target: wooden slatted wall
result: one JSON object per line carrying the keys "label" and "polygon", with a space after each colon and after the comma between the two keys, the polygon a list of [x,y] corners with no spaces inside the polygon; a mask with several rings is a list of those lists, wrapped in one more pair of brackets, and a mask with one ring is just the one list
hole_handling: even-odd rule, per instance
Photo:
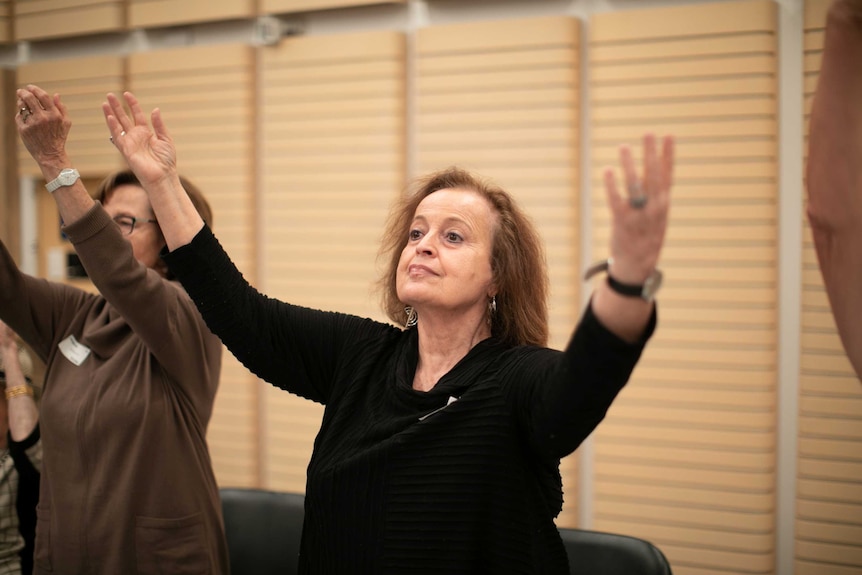
{"label": "wooden slatted wall", "polygon": [[[261,212],[262,289],[271,296],[308,307],[341,311],[385,320],[370,286],[376,278],[375,259],[388,207],[403,187],[405,135],[405,38],[393,31],[356,34],[286,39],[279,47],[261,49],[261,116],[263,192]],[[266,396],[265,487],[304,492],[305,471],[323,410],[317,405],[270,387]]]}
{"label": "wooden slatted wall", "polygon": [[12,28],[12,0],[2,0],[0,3],[0,43],[7,43],[11,41],[13,37]]}
{"label": "wooden slatted wall", "polygon": [[255,0],[208,0],[204,3],[200,0],[128,0],[129,20],[129,26],[133,28],[185,24],[201,22],[247,18],[255,15]]}
{"label": "wooden slatted wall", "polygon": [[[416,72],[416,164],[420,175],[455,165],[488,178],[512,193],[532,218],[545,242],[551,283],[550,317],[551,345],[559,349],[567,344],[580,313],[578,268],[579,260],[579,60],[579,20],[558,17],[436,26],[423,29],[417,34]],[[572,526],[576,521],[577,499],[576,485],[577,469],[574,456],[564,463],[565,508],[559,523]]]}
{"label": "wooden slatted wall", "polygon": [[[804,223],[803,246],[802,326],[798,448],[795,569],[797,575],[857,575],[862,573],[862,388],[843,350],[823,285],[807,219]],[[805,96],[806,126],[818,77],[828,2],[824,0],[807,0],[805,8]]]}
{"label": "wooden slatted wall", "polygon": [[770,573],[774,568],[777,247],[776,5],[768,0],[709,4],[601,14],[591,20],[590,54],[591,132],[593,157],[594,257],[605,257],[610,224],[601,181],[602,168],[617,164],[617,147],[624,142],[639,146],[644,131],[677,136],[676,182],[667,241],[660,264],[667,278],[659,298],[659,327],[631,381],[596,434],[595,528],[650,538],[668,555],[676,575]]}
{"label": "wooden slatted wall", "polygon": [[[16,144],[11,136],[0,138],[0,176],[3,186],[0,190],[0,205],[5,206],[0,215],[0,239],[18,263],[22,262],[21,237],[21,207],[17,166]],[[0,73],[0,88],[5,96],[0,99],[0,116],[7,118],[7,124],[11,133],[16,133],[14,122],[8,120],[16,114],[15,88],[16,76],[15,71],[7,70]]]}
{"label": "wooden slatted wall", "polygon": [[[50,93],[59,93],[67,109],[72,125],[66,149],[75,165],[83,177],[101,178],[122,165],[122,161],[113,145],[109,141],[101,106],[107,92],[123,90],[124,82],[122,58],[110,56],[100,56],[89,58],[47,61],[25,65],[18,68],[16,82],[18,86],[36,84]],[[19,140],[18,149],[18,167],[20,175],[41,178],[41,171]]]}
{"label": "wooden slatted wall", "polygon": [[[129,87],[139,99],[146,113],[158,106],[177,145],[179,170],[204,192],[214,212],[214,231],[248,281],[255,283],[256,249],[254,155],[254,100],[255,70],[253,49],[243,45],[220,45],[139,53],[129,57]],[[259,484],[258,435],[258,381],[225,350],[220,387],[208,433],[209,446],[219,485],[246,486]]]}
{"label": "wooden slatted wall", "polygon": [[14,11],[14,35],[16,40],[37,40],[118,31],[125,28],[125,0],[15,0],[12,4]]}
{"label": "wooden slatted wall", "polygon": [[315,10],[320,10],[338,8],[384,4],[404,4],[408,0],[259,0],[261,7],[261,12],[269,14],[283,12],[282,13]]}

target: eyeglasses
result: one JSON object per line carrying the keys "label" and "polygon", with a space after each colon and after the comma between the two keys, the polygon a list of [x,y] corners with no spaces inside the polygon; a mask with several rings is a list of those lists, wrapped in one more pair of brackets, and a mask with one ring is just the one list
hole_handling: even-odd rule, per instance
{"label": "eyeglasses", "polygon": [[136,224],[141,223],[157,223],[157,220],[153,219],[137,218],[129,216],[121,215],[113,218],[113,221],[117,224],[124,235],[131,235],[135,228]]}

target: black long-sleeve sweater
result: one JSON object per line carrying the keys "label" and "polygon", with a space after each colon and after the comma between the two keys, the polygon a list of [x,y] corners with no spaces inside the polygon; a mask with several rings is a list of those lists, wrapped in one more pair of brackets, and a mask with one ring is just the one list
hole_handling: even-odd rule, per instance
{"label": "black long-sleeve sweater", "polygon": [[269,383],[327,406],[308,469],[305,521],[300,559],[302,573],[567,573],[567,558],[554,522],[563,504],[558,460],[571,452],[592,432],[629,376],[655,324],[655,314],[641,342],[633,345],[623,342],[599,323],[588,307],[565,352],[530,346],[507,346],[492,338],[479,343],[427,393],[413,390],[412,383],[418,357],[418,332],[339,313],[317,311],[284,303],[260,294],[244,280],[206,226],[190,244],[164,256],[197,305],[209,326],[245,366]]}

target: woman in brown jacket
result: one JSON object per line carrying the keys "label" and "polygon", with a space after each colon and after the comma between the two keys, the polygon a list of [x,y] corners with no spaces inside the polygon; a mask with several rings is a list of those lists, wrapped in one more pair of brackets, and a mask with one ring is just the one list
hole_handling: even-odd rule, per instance
{"label": "woman in brown jacket", "polygon": [[[22,274],[5,248],[0,245],[0,318],[16,330],[47,364],[41,415],[44,463],[38,514],[34,573],[142,574],[146,573],[223,574],[229,569],[217,488],[205,439],[219,379],[222,346],[206,327],[190,298],[179,284],[167,278],[158,255],[165,243],[146,194],[130,172],[122,172],[103,183],[96,202],[88,194],[64,148],[71,124],[58,94],[53,97],[34,85],[18,90],[16,124],[23,142],[39,166],[58,207],[65,234],[73,244],[98,294]],[[197,191],[185,182],[204,220],[210,218],[209,207]]]}

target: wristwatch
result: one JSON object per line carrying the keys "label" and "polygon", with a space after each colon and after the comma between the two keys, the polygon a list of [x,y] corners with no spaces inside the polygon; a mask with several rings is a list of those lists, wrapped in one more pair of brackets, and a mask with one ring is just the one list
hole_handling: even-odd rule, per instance
{"label": "wristwatch", "polygon": [[46,189],[52,193],[58,188],[66,186],[70,186],[76,182],[80,177],[80,173],[75,169],[71,168],[67,168],[62,170],[56,178],[46,184]]}
{"label": "wristwatch", "polygon": [[[609,274],[607,277],[607,283],[612,290],[621,295],[629,297],[639,297],[648,302],[653,300],[662,283],[663,275],[660,269],[655,268],[642,285],[630,284],[622,283],[615,279]],[[612,262],[613,261],[609,258],[590,267],[585,274],[584,280],[587,280],[599,273],[608,271]]]}

